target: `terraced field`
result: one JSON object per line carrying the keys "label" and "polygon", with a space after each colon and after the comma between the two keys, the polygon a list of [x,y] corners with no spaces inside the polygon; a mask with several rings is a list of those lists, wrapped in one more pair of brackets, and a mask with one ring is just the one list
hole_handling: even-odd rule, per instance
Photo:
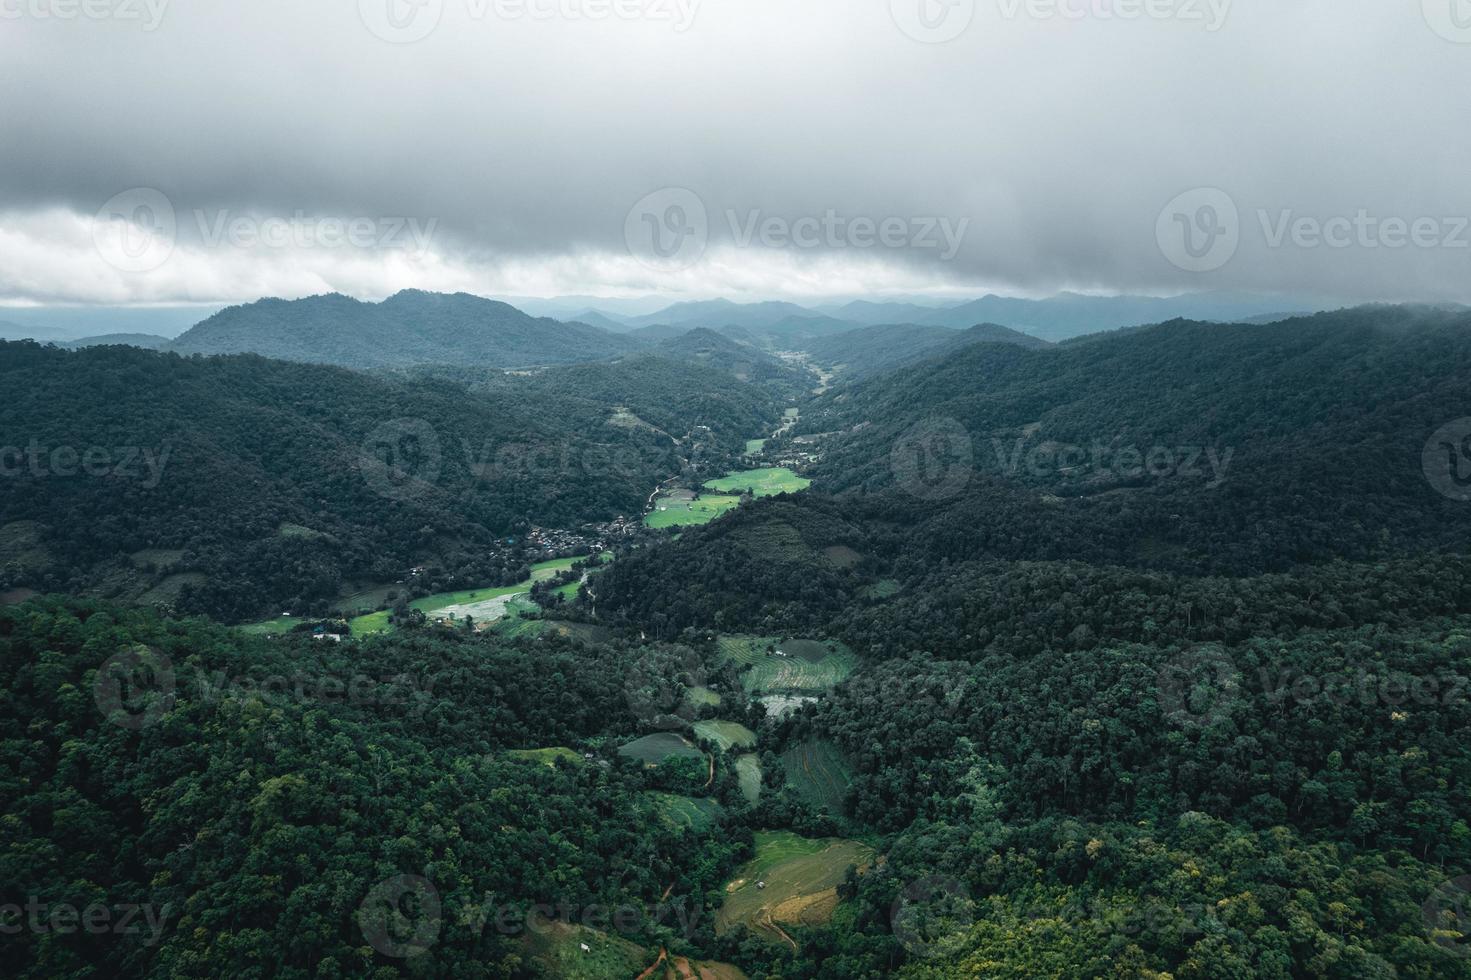
{"label": "terraced field", "polygon": [[735,767],[740,788],[743,795],[749,804],[755,805],[759,800],[763,780],[763,776],[759,758],[755,753],[740,755],[735,762]]}
{"label": "terraced field", "polygon": [[826,807],[829,813],[836,815],[842,814],[846,792],[853,779],[851,767],[840,751],[833,743],[823,740],[813,740],[791,748],[782,754],[780,759],[787,776],[787,783],[799,796],[817,807]]}
{"label": "terraced field", "polygon": [[652,813],[671,827],[692,829],[698,832],[708,830],[719,818],[721,811],[719,803],[712,799],[699,799],[667,793],[650,791],[644,795]]}
{"label": "terraced field", "polygon": [[756,742],[756,735],[745,726],[738,723],[725,721],[699,721],[692,726],[696,737],[715,743],[723,753],[733,747],[738,748],[752,748]]}
{"label": "terraced field", "polygon": [[719,650],[729,661],[747,667],[741,678],[745,690],[751,694],[795,692],[825,692],[850,677],[857,665],[857,657],[841,643],[798,639],[792,640],[770,637],[730,636],[719,638],[717,645]]}
{"label": "terraced field", "polygon": [[756,855],[725,888],[726,899],[716,918],[716,934],[723,934],[739,922],[771,940],[798,946],[785,927],[826,924],[837,904],[836,886],[842,882],[850,865],[864,870],[874,862],[874,850],[861,842],[841,839],[809,839],[784,831],[755,833]]}

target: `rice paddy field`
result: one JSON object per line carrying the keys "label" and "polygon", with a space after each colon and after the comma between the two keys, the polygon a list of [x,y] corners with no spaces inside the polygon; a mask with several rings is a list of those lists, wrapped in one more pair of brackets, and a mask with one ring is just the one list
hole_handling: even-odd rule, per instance
{"label": "rice paddy field", "polygon": [[741,498],[733,495],[705,495],[691,500],[683,500],[666,497],[656,499],[654,507],[645,517],[644,524],[649,527],[657,529],[686,526],[697,526],[706,524],[738,506]]}
{"label": "rice paddy field", "polygon": [[741,923],[769,939],[798,946],[786,927],[826,924],[837,905],[836,887],[841,884],[850,865],[864,870],[874,862],[874,849],[858,841],[833,838],[811,840],[786,831],[759,831],[755,833],[756,855],[725,888],[725,901],[716,918],[716,934],[722,934]]}
{"label": "rice paddy field", "polygon": [[745,726],[734,722],[709,720],[694,723],[693,730],[696,737],[715,743],[722,752],[734,748],[752,748],[756,742],[756,735]]}
{"label": "rice paddy field", "polygon": [[648,765],[656,765],[670,758],[684,758],[701,759],[705,758],[705,754],[687,739],[678,734],[670,732],[662,732],[641,737],[617,749],[620,755],[642,761]]}
{"label": "rice paddy field", "polygon": [[731,493],[750,492],[758,497],[772,496],[784,493],[799,492],[811,487],[811,481],[801,477],[786,467],[772,467],[730,473],[725,477],[707,482],[704,488],[719,493]]}

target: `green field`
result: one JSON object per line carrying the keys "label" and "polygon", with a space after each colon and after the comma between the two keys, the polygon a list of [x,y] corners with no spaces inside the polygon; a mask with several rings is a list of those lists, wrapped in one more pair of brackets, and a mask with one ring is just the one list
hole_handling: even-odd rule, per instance
{"label": "green field", "polygon": [[676,828],[688,828],[700,832],[707,830],[718,820],[721,813],[721,806],[714,799],[698,799],[668,793],[650,791],[643,795],[654,814],[669,826]]}
{"label": "green field", "polygon": [[742,794],[750,804],[755,805],[759,800],[763,778],[762,772],[758,756],[752,753],[741,755],[736,759],[735,766],[740,787]]}
{"label": "green field", "polygon": [[693,706],[698,707],[707,705],[713,706],[721,705],[722,699],[720,695],[708,687],[704,686],[695,686],[689,688],[686,693],[686,699]]}
{"label": "green field", "polygon": [[865,870],[874,860],[874,850],[861,842],[838,839],[807,839],[785,831],[755,833],[756,856],[738,871],[734,880],[725,887],[725,901],[716,918],[716,934],[723,934],[739,922],[773,941],[792,942],[782,926],[826,924],[837,904],[836,886],[842,883],[850,865]]}
{"label": "green field", "polygon": [[850,677],[857,665],[857,657],[842,643],[802,639],[784,639],[776,637],[724,636],[717,641],[718,649],[728,660],[746,668],[742,676],[743,687],[750,693],[826,691]]}
{"label": "green field", "polygon": [[538,762],[555,768],[556,760],[560,759],[575,764],[582,764],[584,760],[580,754],[566,747],[550,747],[552,748],[511,750],[506,753],[509,758],[522,761]]}
{"label": "green field", "polygon": [[[459,621],[468,615],[478,624],[497,621],[508,615],[515,604],[510,601],[511,597],[527,593],[533,583],[551,578],[583,559],[573,557],[550,560],[532,566],[530,580],[511,586],[483,589],[474,589],[428,596],[409,602],[410,607],[423,612],[432,621],[440,618]],[[392,631],[389,621],[389,609],[356,617],[349,622],[354,637]]]}
{"label": "green field", "polygon": [[694,723],[693,730],[696,737],[715,743],[723,753],[733,747],[740,748],[752,748],[756,742],[756,735],[745,726],[734,722],[706,720]]}
{"label": "green field", "polygon": [[243,625],[237,628],[243,632],[254,635],[281,635],[289,632],[304,621],[301,617],[280,616],[256,623]]}
{"label": "green field", "polygon": [[755,469],[730,473],[726,477],[709,481],[704,485],[706,489],[721,493],[751,492],[758,497],[772,496],[783,493],[799,492],[811,487],[811,481],[798,476],[790,469],[783,467]]}
{"label": "green field", "polygon": [[639,738],[619,748],[618,753],[623,756],[640,760],[650,765],[656,765],[671,757],[701,759],[705,758],[704,753],[682,736],[672,732],[662,732]]}
{"label": "green field", "polygon": [[747,440],[744,451],[748,455],[753,455],[762,452],[768,440],[764,439],[757,439]]}
{"label": "green field", "polygon": [[837,815],[842,813],[846,792],[853,779],[851,768],[839,749],[833,743],[823,740],[814,740],[792,747],[782,754],[780,759],[787,776],[787,784],[802,798],[816,807],[826,807],[830,814]]}
{"label": "green field", "polygon": [[739,496],[721,495],[707,495],[688,501],[663,498],[656,499],[654,508],[645,518],[645,526],[658,529],[683,526],[693,526],[707,524],[740,504]]}

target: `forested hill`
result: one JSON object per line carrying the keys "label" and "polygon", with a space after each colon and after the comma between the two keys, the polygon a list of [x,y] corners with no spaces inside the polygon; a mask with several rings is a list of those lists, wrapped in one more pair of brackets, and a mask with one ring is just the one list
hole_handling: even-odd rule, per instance
{"label": "forested hill", "polygon": [[806,341],[802,346],[818,363],[838,369],[840,378],[860,378],[894,370],[925,360],[941,357],[975,344],[985,342],[1008,343],[1031,349],[1038,349],[1050,346],[1047,342],[996,324],[979,324],[966,330],[908,324],[870,326]]}
{"label": "forested hill", "polygon": [[155,583],[139,566],[167,563],[176,608],[235,619],[334,596],[347,577],[393,582],[411,565],[432,560],[449,582],[482,585],[500,575],[487,546],[527,522],[559,528],[639,513],[652,486],[679,471],[685,454],[657,424],[640,424],[638,412],[674,425],[657,411],[670,392],[697,385],[703,395],[683,402],[689,426],[708,424],[706,453],[738,452],[752,424],[766,425],[776,411],[761,395],[720,374],[660,361],[590,397],[591,380],[571,381],[561,393],[530,385],[474,392],[447,380],[375,377],[335,368],[271,361],[252,355],[196,359],[115,346],[70,352],[27,343],[0,346],[0,382],[9,394],[0,408],[0,429],[25,457],[7,456],[0,510],[0,586],[138,597]]}
{"label": "forested hill", "polygon": [[[961,563],[991,561],[1089,564],[1186,576],[1252,576],[1337,561],[1365,564],[1469,551],[1471,516],[1436,434],[1471,413],[1471,319],[1416,309],[1372,308],[1266,326],[1231,326],[1178,322],[1045,351],[986,343],[902,371],[836,389],[803,412],[802,430],[820,435],[813,491],[791,500],[760,504],[679,540],[676,559],[628,561],[607,576],[618,600],[636,620],[660,615],[669,626],[704,625],[740,613],[794,626],[836,620],[839,628],[854,629],[855,618],[845,613],[878,586],[914,596],[946,594],[969,610],[960,621],[979,629],[987,620],[963,588],[952,588]],[[824,554],[833,547],[852,548],[864,561],[833,564]],[[934,606],[914,621],[938,627]]]}
{"label": "forested hill", "polygon": [[223,310],[178,337],[168,349],[185,354],[255,353],[278,359],[360,368],[397,367],[421,364],[462,364],[513,368],[604,359],[640,348],[639,342],[593,326],[532,317],[507,304],[462,293],[450,295],[408,289],[374,305],[334,293],[297,300],[268,299]]}

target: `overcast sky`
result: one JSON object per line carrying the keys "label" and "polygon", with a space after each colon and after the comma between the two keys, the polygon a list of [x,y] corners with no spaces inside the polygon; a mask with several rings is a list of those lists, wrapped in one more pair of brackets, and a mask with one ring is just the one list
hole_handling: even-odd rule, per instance
{"label": "overcast sky", "polygon": [[1471,109],[1471,3],[1445,0],[741,0],[0,0],[0,302],[226,302],[336,290],[371,299],[408,287],[536,296],[572,294],[805,299],[852,293],[1249,290],[1307,292],[1353,299],[1471,299]]}

